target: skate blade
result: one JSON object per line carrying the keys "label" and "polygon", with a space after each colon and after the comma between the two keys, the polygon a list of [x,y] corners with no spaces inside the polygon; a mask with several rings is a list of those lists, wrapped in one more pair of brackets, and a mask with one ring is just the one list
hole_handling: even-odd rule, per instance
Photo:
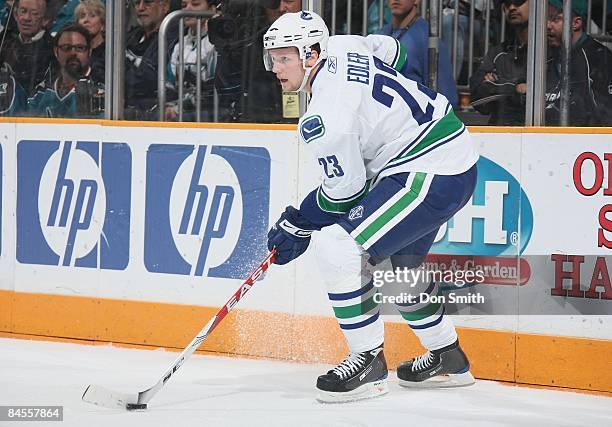
{"label": "skate blade", "polygon": [[475,383],[475,380],[470,371],[459,374],[450,374],[442,376],[438,376],[419,382],[408,381],[400,379],[398,379],[399,385],[408,388],[420,388],[424,389],[439,388],[448,388],[469,386]]}
{"label": "skate blade", "polygon": [[385,378],[374,382],[365,384],[349,392],[333,392],[321,391],[316,398],[316,400],[322,403],[343,403],[372,398],[384,395],[389,391],[386,377]]}

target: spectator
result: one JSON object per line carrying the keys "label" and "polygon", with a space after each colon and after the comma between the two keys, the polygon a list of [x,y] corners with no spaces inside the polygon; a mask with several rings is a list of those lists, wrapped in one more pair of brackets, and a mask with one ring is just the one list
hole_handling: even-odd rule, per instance
{"label": "spectator", "polygon": [[300,0],[282,0],[280,1],[279,10],[282,15],[286,13],[293,13],[298,12],[302,10],[302,1]]}
{"label": "spectator", "polygon": [[[429,86],[428,57],[428,49],[429,27],[427,21],[418,14],[418,6],[421,0],[386,0],[392,15],[392,23],[385,26],[377,33],[394,37],[403,45],[407,52],[408,60],[401,71],[403,75],[425,86]],[[452,74],[452,68],[449,60],[450,56],[445,45],[441,42],[439,51],[438,84],[437,91],[445,96],[455,108],[458,104],[458,92]]]}
{"label": "spectator", "polygon": [[[367,33],[370,34],[374,33],[380,29],[380,14],[379,1],[373,1],[368,8],[367,20]],[[383,22],[382,26],[386,25],[390,22],[392,18],[390,10],[387,4],[385,2],[383,5]]]}
{"label": "spectator", "polygon": [[18,116],[23,114],[26,110],[26,96],[24,91],[20,84],[13,77],[7,67],[2,67],[0,70],[0,116]]}
{"label": "spectator", "polygon": [[266,9],[266,14],[269,22],[272,23],[281,16],[286,13],[293,13],[298,12],[302,10],[302,0],[280,0],[278,9]]}
{"label": "spectator", "polygon": [[[279,82],[275,75],[266,71],[261,56],[263,48],[263,35],[277,16],[288,7],[300,8],[297,3],[286,2],[275,8],[268,8],[263,6],[266,2],[248,2],[224,3],[223,15],[209,20],[210,37],[218,53],[218,59],[215,80],[215,86],[219,95],[220,121],[258,122],[271,123],[286,121],[283,117],[282,90]],[[225,28],[235,28],[231,35],[225,32]]]}
{"label": "spectator", "polygon": [[[91,117],[102,113],[102,103],[103,86],[91,79],[91,68],[89,64],[91,52],[91,37],[87,29],[77,24],[68,24],[59,31],[54,39],[54,51],[59,67],[57,78],[49,77],[37,87],[37,93],[28,100],[28,110],[31,115],[53,117]],[[93,98],[99,103],[90,109]],[[87,98],[85,103],[79,101],[83,98]]]}
{"label": "spectator", "polygon": [[[571,37],[572,48],[569,69],[570,98],[569,107],[569,126],[607,126],[612,125],[612,52],[584,32],[587,16],[587,5],[585,0],[572,0]],[[546,125],[558,125],[560,117],[561,89],[561,61],[563,18],[563,4],[561,0],[549,0],[547,27],[548,47],[546,105]]]}
{"label": "spectator", "polygon": [[105,5],[101,0],[82,0],[77,6],[74,11],[74,15],[77,22],[79,24],[89,31],[91,38],[91,47],[92,51],[90,61],[90,65],[92,69],[92,76],[95,81],[101,82],[105,82],[105,42],[104,37],[106,16]]}
{"label": "spectator", "polygon": [[57,10],[53,17],[53,22],[51,28],[51,34],[55,34],[65,25],[70,22],[74,22],[76,16],[75,14],[75,10],[81,1],[79,0],[63,0],[56,6]]}
{"label": "spectator", "polygon": [[[18,33],[14,34],[7,32],[5,40],[0,53],[0,61],[8,65],[15,78],[23,88],[28,96],[32,94],[37,83],[43,80],[46,72],[53,58],[53,41],[45,29],[47,23],[46,14],[46,0],[15,0],[13,14],[17,23]],[[0,39],[6,35],[1,34]]]}
{"label": "spectator", "polygon": [[509,26],[513,28],[515,36],[500,44],[489,49],[482,63],[470,80],[472,104],[476,110],[484,114],[490,114],[489,125],[511,125],[522,126],[525,122],[525,116],[527,60],[528,20],[529,11],[527,0],[504,0],[502,9]]}
{"label": "spectator", "polygon": [[14,4],[14,0],[0,0],[0,32],[4,32],[8,25],[9,29],[9,32],[17,32],[16,28],[15,21],[9,19],[13,11]]}
{"label": "spectator", "polygon": [[[460,73],[464,62],[464,50],[469,38],[470,14],[471,0],[459,0],[458,7],[459,15],[457,33],[456,70],[455,79],[459,78]],[[456,0],[445,0],[442,17],[442,38],[446,45],[452,50],[453,44],[454,22],[455,4]],[[483,22],[486,9],[486,0],[474,0],[474,42],[477,43],[482,38],[482,29],[486,23]],[[452,55],[451,58],[451,65],[452,63]]]}
{"label": "spectator", "polygon": [[[183,55],[185,95],[183,102],[183,110],[189,113],[188,121],[197,120],[191,113],[195,110],[196,94],[196,79],[198,78],[197,61],[197,18],[184,18],[184,24],[187,29],[183,37],[184,47]],[[212,92],[214,81],[216,62],[216,53],[207,33],[207,19],[203,19],[202,23],[200,47],[201,63],[200,76],[204,93],[202,95],[205,104],[203,110],[204,121],[210,120],[208,113],[212,112]],[[181,9],[189,11],[209,11],[214,12],[214,7],[209,5],[207,0],[183,0]],[[177,85],[180,71],[179,60],[181,55],[178,41],[172,50],[170,65],[173,79]],[[176,101],[169,104],[166,108],[166,120],[175,120],[178,116],[178,107]]]}
{"label": "spectator", "polygon": [[[157,118],[157,114],[153,111],[157,108],[158,60],[158,34],[160,26],[169,9],[169,0],[132,0],[137,20],[139,25],[130,31],[127,38],[125,85],[125,118],[132,119],[153,120]],[[169,40],[175,39],[176,35],[169,34]]]}

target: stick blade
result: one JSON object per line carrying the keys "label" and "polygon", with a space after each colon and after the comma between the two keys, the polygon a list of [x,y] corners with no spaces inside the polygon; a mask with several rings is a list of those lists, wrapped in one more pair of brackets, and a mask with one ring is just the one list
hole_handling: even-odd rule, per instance
{"label": "stick blade", "polygon": [[100,386],[89,385],[82,396],[83,401],[99,406],[114,409],[127,409],[127,404],[138,404],[138,393],[126,394],[113,391]]}

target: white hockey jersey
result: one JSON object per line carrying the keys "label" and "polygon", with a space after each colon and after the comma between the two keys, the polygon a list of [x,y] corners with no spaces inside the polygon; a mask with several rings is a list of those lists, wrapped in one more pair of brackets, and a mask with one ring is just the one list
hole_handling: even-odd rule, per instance
{"label": "white hockey jersey", "polygon": [[319,69],[312,82],[312,97],[309,107],[299,123],[300,138],[315,155],[323,169],[323,182],[317,193],[317,202],[321,210],[332,213],[344,213],[384,176],[410,171],[449,175],[465,172],[477,162],[478,155],[465,126],[455,115],[446,97],[402,76],[399,71],[406,60],[404,50],[398,41],[388,36],[371,35],[366,37],[356,36],[333,36],[329,39],[327,59]]}

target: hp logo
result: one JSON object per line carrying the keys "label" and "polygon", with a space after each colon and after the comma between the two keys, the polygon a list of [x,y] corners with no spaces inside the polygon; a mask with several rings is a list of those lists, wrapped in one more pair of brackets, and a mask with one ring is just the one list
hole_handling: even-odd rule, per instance
{"label": "hp logo", "polygon": [[228,278],[242,278],[265,251],[265,238],[268,226],[270,175],[270,155],[264,147],[233,147],[227,146],[158,144],[150,146],[147,155],[146,211],[145,218],[145,266],[149,272]]}
{"label": "hp logo", "polygon": [[105,143],[82,141],[24,141],[18,143],[17,242],[17,261],[28,264],[57,265],[122,270],[127,267],[129,256],[129,241],[131,182],[131,154],[127,144]]}

